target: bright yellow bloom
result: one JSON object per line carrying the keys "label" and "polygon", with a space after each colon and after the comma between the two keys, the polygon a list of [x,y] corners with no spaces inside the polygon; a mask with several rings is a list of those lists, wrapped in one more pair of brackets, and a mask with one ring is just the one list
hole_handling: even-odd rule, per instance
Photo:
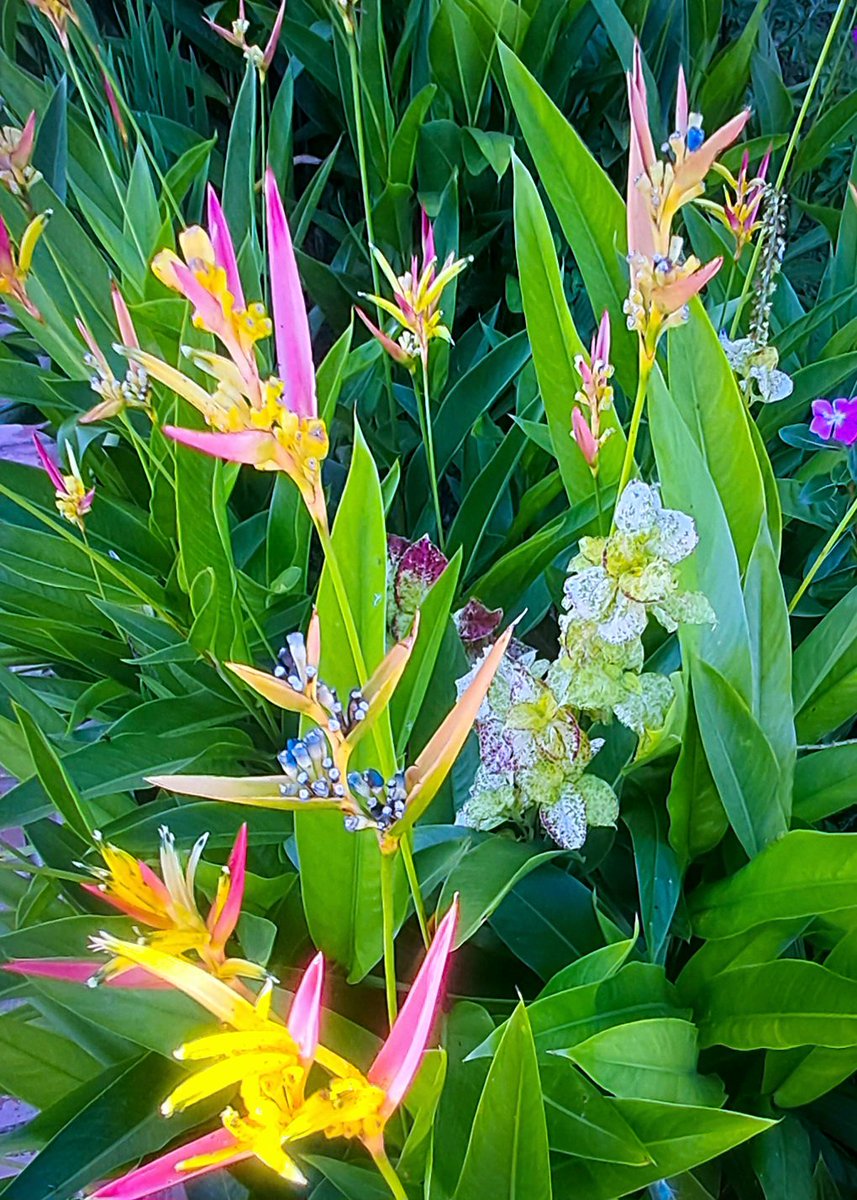
{"label": "bright yellow bloom", "polygon": [[34,435],[34,443],[41,462],[55,488],[56,507],[65,520],[83,530],[84,526],[84,518],[91,508],[95,491],[94,487],[88,490],[82,480],[77,463],[70,445],[66,448],[72,473],[63,475],[48,454],[38,436]]}
{"label": "bright yellow bloom", "polygon": [[35,247],[45,228],[51,215],[51,210],[47,210],[32,220],[23,233],[20,243],[17,258],[5,223],[0,217],[0,296],[7,295],[15,299],[35,319],[41,320],[41,315],[36,307],[28,297],[25,286],[30,270]]}

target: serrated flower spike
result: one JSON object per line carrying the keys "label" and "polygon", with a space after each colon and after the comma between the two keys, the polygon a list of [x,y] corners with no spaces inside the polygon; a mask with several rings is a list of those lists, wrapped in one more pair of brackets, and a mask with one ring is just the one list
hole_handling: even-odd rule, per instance
{"label": "serrated flower spike", "polygon": [[34,433],[33,438],[36,450],[42,465],[55,489],[55,498],[56,508],[65,520],[83,530],[85,517],[91,509],[95,493],[94,487],[87,490],[70,446],[66,446],[71,470],[69,474],[63,474],[55,464],[42,443],[38,435]]}
{"label": "serrated flower spike", "polygon": [[[398,277],[387,259],[377,247],[371,247],[374,257],[393,293],[393,300],[371,294],[365,297],[396,320],[402,331],[398,339],[399,353],[394,355],[397,361],[412,361],[418,356],[427,361],[430,342],[438,338],[451,343],[451,331],[443,322],[443,313],[440,306],[443,291],[470,263],[471,257],[456,259],[452,252],[438,271],[433,226],[423,209],[421,219],[422,262],[414,255],[408,270]],[[390,353],[387,335],[382,336],[361,312],[362,318]]]}
{"label": "serrated flower spike", "polygon": [[673,222],[681,207],[703,194],[705,177],[715,164],[716,157],[738,137],[750,116],[746,109],[706,139],[700,114],[690,113],[683,70],[679,70],[675,128],[663,148],[667,158],[658,159],[649,125],[648,104],[639,43],[635,43],[633,66],[627,77],[631,126],[630,133],[627,208],[630,291],[624,306],[628,327],[639,332],[647,358],[652,362],[658,340],[665,330],[686,322],[688,301],[707,284],[723,263],[719,257],[704,265],[693,255],[684,259],[682,239],[673,233]]}
{"label": "serrated flower spike", "polygon": [[8,296],[22,306],[27,313],[36,320],[42,320],[41,314],[36,306],[30,299],[26,290],[26,281],[30,272],[34,250],[46,227],[52,211],[47,210],[30,221],[22,235],[16,255],[5,221],[0,216],[0,297]]}
{"label": "serrated flower spike", "polygon": [[[278,757],[284,774],[259,780],[203,776],[154,776],[149,782],[172,791],[275,808],[301,808],[312,801],[317,807],[342,808],[349,813],[356,811],[345,785],[349,759],[356,745],[385,710],[411,657],[419,627],[418,615],[414,617],[409,633],[391,648],[363,688],[353,688],[345,703],[318,675],[321,648],[320,621],[314,611],[305,637],[297,632],[287,636],[272,674],[236,662],[228,664],[230,670],[272,704],[307,718],[315,726],[301,738],[291,738]],[[265,802],[265,793],[270,786],[270,799]]]}
{"label": "serrated flower spike", "polygon": [[588,362],[582,355],[576,356],[575,366],[581,377],[581,387],[575,394],[576,404],[572,411],[572,427],[571,434],[593,474],[597,473],[600,450],[606,440],[613,432],[612,428],[601,429],[602,414],[613,406],[613,388],[610,382],[614,369],[610,361],[610,326],[609,313],[605,310],[592,341],[590,358]]}
{"label": "serrated flower spike", "polygon": [[[98,840],[105,867],[92,868],[96,883],[83,885],[85,889],[136,921],[143,929],[140,936],[145,943],[177,958],[190,956],[212,974],[224,980],[266,977],[264,969],[243,959],[228,957],[226,946],[235,929],[243,901],[248,828],[242,824],[227,862],[222,870],[214,899],[205,918],[200,913],[195,894],[195,876],[207,839],[207,834],[198,839],[184,865],[170,830],[163,826],[160,831],[160,877],[145,863],[110,843]],[[111,978],[127,969],[127,962],[120,958],[107,964],[94,977],[94,985]]]}
{"label": "serrated flower spike", "polygon": [[79,26],[79,20],[70,0],[29,0],[30,4],[46,16],[53,26],[64,49],[69,50],[68,24],[70,22]]}
{"label": "serrated flower spike", "polygon": [[231,44],[242,49],[245,59],[257,69],[263,83],[272,63],[280,37],[285,14],[286,0],[282,0],[269,38],[264,50],[260,46],[248,43],[246,36],[249,30],[249,22],[246,17],[244,0],[240,0],[237,18],[229,28],[219,25],[206,16],[202,16],[205,23],[216,33]]}
{"label": "serrated flower spike", "polygon": [[[310,729],[303,737],[291,739],[279,757],[283,775],[254,778],[234,778],[218,776],[155,776],[147,782],[175,793],[265,807],[298,810],[339,808],[344,814],[346,827],[351,833],[374,829],[383,852],[394,853],[402,836],[420,818],[441,787],[464,744],[513,632],[512,625],[486,653],[471,683],[410,768],[386,779],[376,768],[346,773],[339,763],[346,762],[354,741],[348,742],[360,706],[366,705],[364,716],[372,711],[373,699],[383,698],[379,712],[405,666],[410,652],[409,638],[394,647],[360,694],[351,696],[347,710],[338,700],[319,702],[318,716],[324,716],[323,726]],[[316,662],[296,640],[289,648],[284,681],[244,667],[241,676],[270,700],[279,695],[279,704],[316,719],[306,703],[317,703],[323,685],[310,697],[296,685],[314,680],[313,667]]]}
{"label": "serrated flower spike", "polygon": [[14,195],[25,195],[31,186],[40,179],[41,175],[31,164],[36,124],[36,112],[32,111],[22,129],[11,126],[0,127],[0,184]]}
{"label": "serrated flower spike", "polygon": [[[166,1117],[213,1096],[228,1086],[238,1086],[242,1113],[229,1106],[221,1113],[222,1129],[191,1142],[99,1189],[91,1200],[136,1200],[254,1156],[286,1181],[300,1185],[307,1181],[284,1149],[285,1130],[303,1102],[307,1077],[318,1051],[319,1023],[324,964],[318,953],[305,972],[293,999],[286,1026],[270,1019],[271,986],[265,987],[254,1005],[245,1000],[230,1010],[216,1007],[231,1014],[233,1029],[198,1038],[178,1048],[174,1055],[183,1062],[204,1062],[209,1064],[186,1078],[161,1105]],[[169,963],[153,959],[149,967],[172,976],[168,981],[188,992],[187,978],[177,979]],[[204,977],[197,987],[213,982]],[[228,1007],[232,993],[222,999]]]}
{"label": "serrated flower spike", "polygon": [[384,1145],[385,1126],[408,1092],[418,1071],[438,1013],[448,961],[454,945],[458,918],[458,896],[438,926],[435,936],[388,1037],[365,1075],[353,1068],[348,1072],[332,1079],[329,1086],[311,1095],[300,1108],[286,1130],[286,1137],[293,1142],[323,1131],[326,1138],[358,1138],[373,1157],[390,1172]]}
{"label": "serrated flower spike", "polygon": [[[90,381],[92,390],[102,399],[78,419],[81,424],[90,424],[109,419],[129,408],[141,408],[151,417],[151,391],[147,372],[138,362],[130,361],[123,380],[118,379],[90,330],[81,319],[76,318],[77,327],[88,349],[83,361],[93,372]],[[114,280],[111,284],[111,298],[122,344],[139,351],[139,341],[127,306]]]}
{"label": "serrated flower spike", "polygon": [[760,208],[768,186],[766,178],[770,160],[770,150],[765,155],[754,178],[749,176],[749,152],[745,151],[737,179],[721,164],[714,163],[714,169],[723,176],[732,192],[727,192],[723,205],[707,201],[699,202],[710,211],[731,231],[735,238],[734,260],[739,260],[745,247],[752,242],[755,235],[761,226]]}
{"label": "serrated flower spike", "polygon": [[[321,482],[321,467],[329,446],[324,423],[318,419],[309,326],[294,254],[275,178],[269,169],[265,180],[274,319],[272,323],[262,304],[245,302],[233,244],[225,216],[212,188],[208,193],[208,232],[197,225],[179,235],[184,261],[171,251],[162,251],[152,263],[154,272],[165,285],[183,294],[194,306],[194,325],[217,336],[229,356],[183,346],[183,352],[197,368],[215,381],[213,393],[155,356],[127,347],[124,351],[153,377],[195,406],[214,433],[167,426],[162,431],[182,444],[221,459],[285,472],[296,484],[317,528],[326,528],[326,512]],[[275,333],[280,374],[264,378],[259,369],[255,343]]]}

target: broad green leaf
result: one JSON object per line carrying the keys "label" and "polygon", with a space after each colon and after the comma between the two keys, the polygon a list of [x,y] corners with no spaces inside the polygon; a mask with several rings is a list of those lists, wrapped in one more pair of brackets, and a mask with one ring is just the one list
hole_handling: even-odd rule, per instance
{"label": "broad green leaf", "polygon": [[627,251],[625,207],[620,195],[570,124],[533,77],[509,49],[501,43],[499,53],[512,104],[538,172],[583,277],[594,315],[598,318],[605,308],[610,312],[614,334],[613,355],[619,380],[627,394],[633,394],[637,375],[637,339],[624,333],[623,305],[629,286],[621,261]]}
{"label": "broad green leaf", "polygon": [[756,855],[766,845],[785,833],[788,827],[788,816],[780,790],[780,768],[773,749],[760,725],[735,688],[713,667],[701,660],[693,666],[693,692],[703,743],[719,795],[732,827],[748,855]]}
{"label": "broad green leaf", "polygon": [[557,972],[542,990],[539,998],[585,984],[599,982],[613,976],[624,964],[633,950],[638,938],[638,930],[636,926],[633,937],[615,942],[590,952]]}
{"label": "broad green leaf", "polygon": [[254,226],[254,166],[256,151],[256,97],[257,93],[256,68],[248,61],[233,112],[226,152],[222,198],[223,207],[237,247],[241,243],[245,230],[251,237]]}
{"label": "broad green leaf", "polygon": [[547,1127],[533,1036],[524,1006],[521,1002],[505,1028],[491,1066],[473,1122],[469,1144],[456,1191],[456,1200],[480,1200],[487,1195],[498,1200],[550,1200],[552,1193]]}
{"label": "broad green leaf", "polygon": [[640,1166],[650,1161],[649,1155],[637,1136],[617,1110],[613,1100],[606,1096],[579,1071],[566,1062],[540,1065],[550,1150],[587,1160],[591,1159],[634,1166]]}
{"label": "broad green leaf", "polygon": [[91,841],[93,830],[90,814],[80,794],[72,782],[59,757],[30,714],[23,708],[13,702],[13,709],[24,733],[38,779],[56,809],[73,830],[86,841]]}
{"label": "broad green leaf", "polygon": [[794,781],[794,815],[802,821],[810,823],[819,821],[843,811],[854,803],[854,780],[857,769],[857,743],[847,742],[840,745],[825,746],[799,758],[795,764]]}
{"label": "broad green leaf", "polygon": [[857,981],[845,978],[814,962],[787,959],[780,961],[728,970],[712,979],[701,1001],[697,1014],[701,1046],[723,1045],[740,1050],[753,1050],[761,1048],[782,1049],[810,1044],[832,1047],[857,1047]]}
{"label": "broad green leaf", "polygon": [[726,832],[729,823],[712,776],[701,737],[692,694],[688,700],[688,712],[679,755],[672,777],[667,802],[670,817],[669,840],[677,855],[680,866],[684,870],[692,860],[714,848]]}
{"label": "broad green leaf", "polygon": [[794,655],[793,674],[793,695],[798,739],[802,742],[812,743],[852,718],[857,709],[857,587],[849,591],[800,644]]}
{"label": "broad green leaf", "polygon": [[602,1031],[571,1049],[557,1052],[570,1059],[602,1088],[618,1096],[665,1101],[670,1103],[719,1107],[725,1099],[725,1090],[718,1079],[699,1075],[697,1071],[697,1029],[693,1023],[675,1018],[660,1018],[615,1026]]}
{"label": "broad green leaf", "polygon": [[67,79],[64,74],[57,84],[50,101],[37,127],[37,135],[33,155],[33,163],[62,202],[66,201],[68,164]]}
{"label": "broad green leaf", "polygon": [[43,1021],[14,1011],[0,1015],[0,1086],[4,1091],[42,1110],[100,1071],[102,1066],[91,1055],[68,1039],[45,1027]]}
{"label": "broad green leaf", "polygon": [[852,834],[794,830],[769,846],[750,863],[724,880],[702,887],[690,896],[689,905],[695,933],[702,938],[725,938],[770,921],[830,913],[857,905],[857,839]]}
{"label": "broad green leaf", "polygon": [[626,1167],[575,1159],[554,1171],[554,1185],[558,1196],[585,1196],[587,1200],[614,1200],[660,1180],[672,1177],[720,1155],[772,1126],[773,1121],[728,1110],[677,1105],[647,1100],[618,1099],[614,1102],[617,1111],[629,1124],[652,1157],[653,1164],[641,1167]]}
{"label": "broad green leaf", "polygon": [[680,897],[681,871],[674,851],[668,842],[665,813],[647,796],[639,796],[634,803],[624,806],[623,819],[631,831],[643,929],[649,961],[664,962],[669,929]]}
{"label": "broad green leaf", "polygon": [[751,59],[765,11],[770,0],[757,0],[755,5],[740,35],[715,60],[707,72],[699,98],[700,108],[713,128],[730,118],[738,111],[749,81]]}

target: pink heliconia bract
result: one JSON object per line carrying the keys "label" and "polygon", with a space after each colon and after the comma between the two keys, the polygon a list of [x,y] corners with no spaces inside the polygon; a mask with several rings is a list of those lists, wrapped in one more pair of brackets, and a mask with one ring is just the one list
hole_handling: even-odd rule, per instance
{"label": "pink heliconia bract", "polygon": [[421,239],[423,255],[423,270],[427,266],[429,262],[436,259],[436,253],[433,224],[430,220],[424,206],[421,210]]}
{"label": "pink heliconia bract", "polygon": [[297,1045],[304,1063],[309,1064],[314,1059],[319,1039],[321,1001],[324,973],[324,963],[323,954],[318,952],[307,968],[295,993],[290,1010],[287,1025],[289,1032]]}
{"label": "pink heliconia bract", "polygon": [[[89,1200],[139,1200],[170,1188],[176,1187],[192,1179],[252,1157],[252,1151],[246,1148],[240,1148],[235,1137],[224,1127],[197,1139],[112,1182],[106,1184],[91,1196]],[[217,1159],[193,1169],[179,1170],[180,1165],[193,1159],[217,1154]],[[236,1153],[230,1157],[221,1157],[233,1145]]]}
{"label": "pink heliconia bract", "polygon": [[286,9],[286,0],[282,0],[270,36],[263,53],[261,68],[261,72],[263,79],[272,64],[280,38]]}
{"label": "pink heliconia bract", "polygon": [[575,405],[572,414],[572,429],[573,437],[590,469],[594,469],[598,461],[599,446],[581,409]]}
{"label": "pink heliconia bract", "polygon": [[397,342],[377,326],[359,306],[355,306],[355,310],[359,317],[372,335],[392,358],[401,365],[410,368],[413,362],[413,357],[406,352]]}
{"label": "pink heliconia bract", "polygon": [[248,832],[246,823],[242,823],[237,835],[224,872],[224,887],[225,895],[222,905],[218,905],[218,897],[213,901],[209,914],[207,923],[214,944],[219,947],[224,947],[234,931],[242,909],[245,885]]}
{"label": "pink heliconia bract", "polygon": [[240,278],[234,246],[225,215],[213,187],[209,184],[207,190],[207,215],[208,231],[214,251],[216,260],[225,270],[228,288],[234,298],[236,307],[240,309],[246,308],[246,303]]}
{"label": "pink heliconia bract", "polygon": [[39,458],[53,485],[58,492],[65,492],[66,488],[64,479],[59,469],[47,451],[38,435],[34,434],[33,439]]}
{"label": "pink heliconia bract", "polygon": [[386,1041],[368,1071],[367,1079],[386,1093],[381,1115],[389,1115],[398,1105],[408,1091],[418,1070],[435,1021],[448,961],[455,940],[459,911],[458,896],[439,925],[431,945]]}
{"label": "pink heliconia bract", "polygon": [[[18,959],[0,965],[0,969],[25,976],[78,984],[86,984],[103,964],[99,960],[73,959]],[[162,989],[170,986],[141,968],[133,968],[119,975],[106,980],[104,986],[118,988],[145,989]]]}
{"label": "pink heliconia bract", "polygon": [[289,228],[275,175],[270,167],[266,170],[265,187],[274,331],[280,377],[283,381],[286,406],[299,416],[314,419],[317,415],[315,377],[308,317]]}

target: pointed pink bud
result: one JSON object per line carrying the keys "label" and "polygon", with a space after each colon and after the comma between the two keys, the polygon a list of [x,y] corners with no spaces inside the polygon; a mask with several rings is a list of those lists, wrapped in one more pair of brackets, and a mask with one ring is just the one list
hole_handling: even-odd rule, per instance
{"label": "pointed pink bud", "polygon": [[15,263],[12,251],[12,246],[8,230],[4,220],[0,216],[0,276],[14,277],[15,273]]}
{"label": "pointed pink bud", "polygon": [[234,298],[236,309],[246,309],[246,304],[240,278],[234,246],[225,215],[214,190],[209,183],[207,190],[207,215],[208,231],[212,244],[217,264],[225,269],[228,288]]}
{"label": "pointed pink bud", "polygon": [[109,377],[111,373],[106,358],[95,340],[93,335],[86,324],[79,318],[75,318],[76,327],[84,340],[91,355],[104,375]]}
{"label": "pointed pink bud", "polygon": [[687,87],[683,67],[680,63],[678,71],[675,118],[675,131],[685,135],[688,128],[688,117],[689,111]]}
{"label": "pointed pink bud", "polygon": [[53,460],[49,455],[38,435],[34,433],[33,438],[39,458],[53,485],[56,490],[65,493],[66,489],[63,477]]}
{"label": "pointed pink bud", "polygon": [[355,306],[355,311],[374,337],[394,360],[404,366],[410,367],[412,360],[405,350],[393,339],[376,326],[367,315],[359,306]]}
{"label": "pointed pink bud", "polygon": [[[191,1179],[251,1157],[253,1153],[247,1149],[241,1149],[233,1134],[222,1128],[180,1147],[104,1186],[91,1196],[89,1200],[141,1200],[168,1188],[177,1187]],[[181,1164],[194,1159],[211,1157],[215,1160],[193,1169],[181,1170]],[[230,1148],[235,1152],[229,1155]]]}
{"label": "pointed pink bud", "polygon": [[286,8],[286,0],[281,0],[280,7],[269,39],[264,51],[261,69],[263,76],[267,73],[272,63],[280,37]]}
{"label": "pointed pink bud", "polygon": [[105,92],[114,122],[123,142],[127,145],[129,140],[127,131],[113,86],[106,72],[102,71],[102,79]]}
{"label": "pointed pink bud", "polygon": [[[0,969],[25,976],[81,984],[86,984],[104,964],[98,960],[54,959],[20,959],[0,965]],[[135,967],[105,980],[103,986],[138,989],[164,988],[171,986],[143,969]]]}
{"label": "pointed pink bud", "polygon": [[436,250],[435,246],[433,225],[429,218],[424,206],[421,210],[421,237],[423,256],[423,269],[432,261],[436,259]]}
{"label": "pointed pink bud", "polygon": [[657,295],[657,304],[666,313],[676,312],[689,302],[691,298],[699,293],[702,289],[717,273],[722,265],[723,257],[719,257],[702,266],[691,275],[677,281],[658,290]]}
{"label": "pointed pink bud", "polygon": [[17,145],[10,155],[11,161],[18,166],[25,166],[29,163],[33,149],[36,124],[36,114],[34,109],[29,115],[23,128]]}
{"label": "pointed pink bud", "polygon": [[572,414],[572,434],[575,441],[582,453],[590,469],[594,469],[598,461],[599,446],[581,409],[575,405]]}
{"label": "pointed pink bud", "polygon": [[647,169],[655,162],[657,157],[650,129],[647,98],[647,92],[642,62],[642,51],[638,39],[634,47],[633,68],[628,78],[629,90],[629,102],[632,130],[636,134],[642,158],[643,168]]}
{"label": "pointed pink bud", "polygon": [[222,905],[218,906],[216,898],[209,915],[208,924],[213,942],[220,946],[224,946],[234,931],[242,908],[246,876],[247,834],[247,824],[243,823],[238,832],[226,866],[226,893]]}
{"label": "pointed pink bud", "polygon": [[450,909],[438,927],[430,948],[388,1037],[369,1070],[367,1077],[369,1082],[383,1089],[386,1094],[381,1115],[389,1115],[399,1104],[407,1092],[418,1070],[435,1021],[447,964],[455,937],[459,908],[457,894]]}
{"label": "pointed pink bud", "polygon": [[273,315],[279,374],[284,384],[285,405],[299,416],[314,418],[318,415],[309,323],[295,256],[284,208],[274,173],[270,167],[266,171],[265,184]]}
{"label": "pointed pink bud", "polygon": [[232,30],[218,24],[204,14],[202,19],[212,31],[232,45],[240,47],[244,44],[242,40],[236,36]]}
{"label": "pointed pink bud", "polygon": [[301,1057],[306,1064],[314,1059],[319,1037],[321,999],[324,971],[324,963],[323,954],[318,952],[304,973],[293,999],[287,1022],[289,1032],[300,1050]]}
{"label": "pointed pink bud", "polygon": [[135,349],[140,349],[139,340],[129,311],[116,281],[111,281],[111,297],[123,346]]}
{"label": "pointed pink bud", "polygon": [[770,148],[766,151],[757,173],[757,178],[764,181],[766,179],[771,157],[771,150]]}

